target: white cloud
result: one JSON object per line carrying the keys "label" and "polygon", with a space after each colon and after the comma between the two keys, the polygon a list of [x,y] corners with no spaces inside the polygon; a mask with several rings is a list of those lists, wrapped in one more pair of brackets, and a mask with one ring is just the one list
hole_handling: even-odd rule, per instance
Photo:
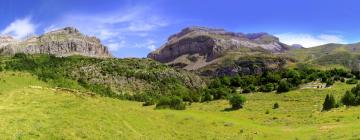
{"label": "white cloud", "polygon": [[156,44],[155,46],[156,43],[157,42],[151,39],[147,39],[144,43],[136,43],[134,47],[141,48],[146,48],[152,51],[154,51],[156,48]]}
{"label": "white cloud", "polygon": [[152,51],[156,50],[156,46],[155,45],[151,45],[146,48],[150,49]]}
{"label": "white cloud", "polygon": [[169,24],[167,19],[157,13],[153,11],[154,9],[150,7],[138,6],[133,7],[128,7],[117,11],[113,11],[106,13],[88,14],[70,13],[65,15],[54,24],[45,29],[46,32],[52,29],[62,28],[66,26],[73,26],[77,28],[82,32],[86,34],[94,36],[99,37],[104,45],[108,46],[110,51],[115,52],[124,47],[145,48],[152,50],[158,45],[153,41],[148,42],[157,36],[154,32],[161,28],[165,27]]}
{"label": "white cloud", "polygon": [[284,43],[289,45],[296,44],[300,44],[306,48],[313,47],[330,43],[346,43],[346,42],[342,37],[342,36],[337,35],[325,34],[315,35],[307,34],[301,33],[303,34],[287,33],[282,33],[284,34],[280,34],[274,35],[278,37],[279,37],[280,41]]}
{"label": "white cloud", "polygon": [[18,39],[22,39],[27,36],[30,35],[34,34],[36,29],[36,25],[35,24],[31,22],[31,18],[27,17],[26,18],[20,19],[18,19],[9,24],[6,28],[1,31],[1,34],[11,35]]}
{"label": "white cloud", "polygon": [[120,48],[125,47],[126,43],[123,39],[122,41],[118,42],[112,42],[107,44],[108,47],[110,51],[118,51]]}

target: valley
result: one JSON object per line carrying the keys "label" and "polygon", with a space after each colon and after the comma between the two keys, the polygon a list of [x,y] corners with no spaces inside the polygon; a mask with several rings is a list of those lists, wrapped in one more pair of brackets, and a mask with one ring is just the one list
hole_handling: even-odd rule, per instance
{"label": "valley", "polygon": [[[333,93],[338,100],[343,95],[345,90],[351,89],[354,85],[350,85],[339,82],[330,88],[320,89],[299,89],[284,94],[268,93],[258,93],[246,94],[247,101],[243,109],[236,111],[223,111],[230,106],[227,101],[223,100],[201,103],[193,103],[184,111],[170,110],[154,110],[154,106],[143,107],[142,103],[97,96],[79,95],[63,91],[53,90],[50,85],[39,80],[35,77],[28,73],[14,72],[1,72],[0,99],[1,128],[0,132],[2,139],[111,139],[115,138],[124,139],[275,139],[354,139],[360,136],[360,127],[356,124],[360,123],[360,107],[342,107],[326,112],[321,112],[322,102],[326,94]],[[276,101],[280,107],[273,110],[273,105]]]}

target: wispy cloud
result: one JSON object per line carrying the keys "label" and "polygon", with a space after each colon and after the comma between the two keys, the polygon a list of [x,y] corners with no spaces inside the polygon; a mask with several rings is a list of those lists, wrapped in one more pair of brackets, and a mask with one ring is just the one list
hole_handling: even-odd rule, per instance
{"label": "wispy cloud", "polygon": [[347,43],[340,35],[324,34],[316,35],[308,34],[300,33],[302,34],[290,33],[282,33],[284,34],[280,34],[274,35],[278,37],[279,37],[280,41],[284,43],[289,45],[296,44],[300,44],[306,48],[313,47],[330,43]]}
{"label": "wispy cloud", "polygon": [[129,47],[141,47],[145,49],[154,50],[157,42],[153,41],[153,32],[160,28],[165,27],[169,24],[167,19],[153,11],[151,7],[141,6],[135,6],[116,11],[106,12],[108,13],[92,14],[84,14],[74,13],[68,14],[63,17],[58,21],[56,21],[51,25],[43,31],[46,32],[67,26],[73,26],[79,29],[86,34],[95,36],[99,37],[106,46],[108,46],[111,51],[119,51],[120,48]]}
{"label": "wispy cloud", "polygon": [[36,29],[36,25],[32,22],[30,17],[25,17],[27,18],[18,19],[9,24],[6,28],[1,31],[1,34],[5,35],[9,35],[13,36],[18,39],[22,39],[29,35],[31,35],[35,33]]}

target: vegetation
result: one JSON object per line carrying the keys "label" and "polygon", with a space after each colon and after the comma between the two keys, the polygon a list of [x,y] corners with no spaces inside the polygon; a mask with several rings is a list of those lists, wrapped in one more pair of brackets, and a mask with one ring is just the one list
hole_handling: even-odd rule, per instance
{"label": "vegetation", "polygon": [[347,85],[348,84],[357,84],[358,82],[356,79],[352,78],[348,80],[346,80]]}
{"label": "vegetation", "polygon": [[232,95],[234,96],[230,97],[229,102],[231,104],[231,108],[235,110],[238,109],[242,108],[246,100],[245,97],[238,94],[235,94],[237,95]]}
{"label": "vegetation", "polygon": [[343,96],[341,100],[344,105],[351,106],[356,106],[360,105],[360,84],[357,85],[357,86],[353,88],[349,91],[346,91],[346,92]]}
{"label": "vegetation", "polygon": [[49,83],[54,87],[68,88],[94,92],[102,96],[120,99],[124,99],[145,102],[144,105],[152,105],[162,96],[177,96],[184,100],[191,102],[195,102],[200,100],[200,96],[198,92],[203,87],[200,77],[185,71],[177,70],[149,59],[100,59],[77,56],[67,57],[57,57],[50,55],[35,55],[17,54],[11,58],[3,58],[1,64],[6,70],[19,71],[24,71],[29,72],[35,75],[41,80]]}
{"label": "vegetation", "polygon": [[166,97],[168,96],[165,96],[161,97],[156,105],[156,109],[164,109],[168,108],[169,109],[180,110],[184,110],[186,107],[181,98],[177,97],[178,96],[174,96]]}
{"label": "vegetation", "polygon": [[331,109],[336,107],[336,102],[334,96],[331,94],[327,94],[325,100],[323,104],[323,109],[321,110],[326,111],[327,111]]}
{"label": "vegetation", "polygon": [[[142,107],[142,103],[89,95],[85,92],[74,92],[53,88],[53,85],[38,79],[37,77],[29,73],[0,71],[0,103],[2,116],[0,122],[2,126],[0,132],[2,139],[119,139],[215,139],[246,139],[250,138],[257,139],[357,139],[360,135],[359,119],[360,107],[345,108],[341,107],[329,112],[322,112],[322,101],[325,96],[331,92],[335,100],[339,100],[346,90],[350,90],[355,86],[339,82],[335,82],[332,88],[318,89],[302,89],[290,90],[287,94],[265,93],[255,92],[251,94],[242,94],[246,99],[246,103],[240,111],[223,112],[229,105],[228,101],[221,100],[205,103],[194,103],[185,110],[181,111],[167,110],[154,110],[152,106]],[[276,110],[272,110],[275,101],[282,106]],[[263,114],[268,111],[267,115]]]}
{"label": "vegetation", "polygon": [[278,103],[276,103],[278,102],[274,103],[273,108],[274,109],[278,109],[280,107]]}

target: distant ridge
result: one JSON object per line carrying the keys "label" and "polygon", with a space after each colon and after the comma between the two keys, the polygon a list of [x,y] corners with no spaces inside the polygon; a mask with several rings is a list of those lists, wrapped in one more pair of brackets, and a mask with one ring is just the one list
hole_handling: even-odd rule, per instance
{"label": "distant ridge", "polygon": [[102,45],[99,39],[95,37],[90,37],[83,34],[77,29],[72,27],[67,27],[65,28],[49,32],[39,36],[35,36],[29,37],[23,41],[15,39],[10,36],[0,36],[0,55],[13,55],[17,53],[36,54],[52,54],[58,56],[62,56],[79,55],[93,57],[112,57],[106,46]]}

